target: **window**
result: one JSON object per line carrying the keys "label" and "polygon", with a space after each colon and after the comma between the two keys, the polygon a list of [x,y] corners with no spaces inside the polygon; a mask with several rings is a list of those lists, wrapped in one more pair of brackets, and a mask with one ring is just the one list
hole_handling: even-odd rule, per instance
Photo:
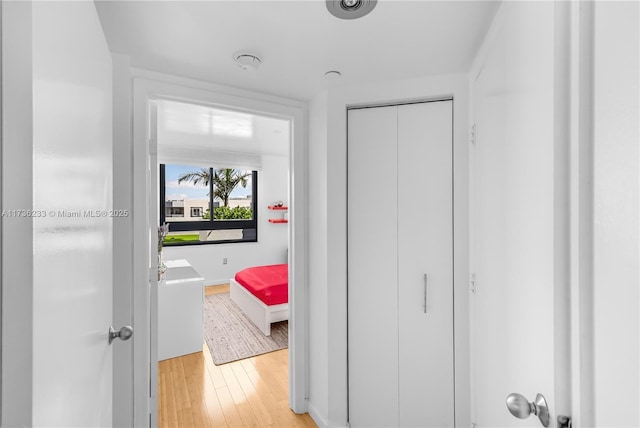
{"label": "window", "polygon": [[184,217],[184,207],[182,206],[177,206],[183,202],[173,201],[167,201],[166,204],[165,210],[166,216],[167,218],[180,217]]}
{"label": "window", "polygon": [[245,242],[257,242],[257,171],[226,168],[217,169],[205,166],[196,166],[172,164],[160,164],[160,211],[160,223],[170,223],[169,232],[164,241],[164,245],[186,245],[212,243]]}

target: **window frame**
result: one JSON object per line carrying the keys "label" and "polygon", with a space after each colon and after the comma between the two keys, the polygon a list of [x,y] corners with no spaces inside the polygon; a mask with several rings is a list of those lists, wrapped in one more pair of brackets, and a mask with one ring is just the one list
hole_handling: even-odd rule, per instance
{"label": "window frame", "polygon": [[[160,224],[164,224],[168,218],[170,232],[196,231],[209,230],[254,229],[255,233],[248,234],[248,237],[238,240],[200,241],[191,241],[168,243],[163,243],[163,246],[171,246],[194,245],[248,242],[257,242],[258,230],[258,171],[252,170],[251,180],[252,200],[251,209],[252,207],[253,218],[249,220],[216,220],[213,218],[214,196],[214,187],[213,180],[209,178],[209,201],[211,213],[211,217],[209,220],[195,221],[172,221],[171,217],[167,218],[165,214],[166,179],[165,174],[165,167],[166,163],[160,163],[159,179],[160,217],[159,215]],[[218,168],[208,167],[211,178],[215,170],[224,168]]]}

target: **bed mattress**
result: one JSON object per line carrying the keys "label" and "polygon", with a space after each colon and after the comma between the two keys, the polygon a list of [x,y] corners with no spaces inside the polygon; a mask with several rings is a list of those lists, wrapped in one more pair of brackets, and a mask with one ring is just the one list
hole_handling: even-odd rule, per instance
{"label": "bed mattress", "polygon": [[247,268],[236,273],[235,280],[264,303],[269,306],[283,304],[288,302],[288,264],[278,264],[274,265],[259,266]]}

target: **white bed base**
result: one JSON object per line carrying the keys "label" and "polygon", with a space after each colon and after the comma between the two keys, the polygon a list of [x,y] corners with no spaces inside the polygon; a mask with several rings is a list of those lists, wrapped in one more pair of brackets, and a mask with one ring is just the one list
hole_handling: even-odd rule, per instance
{"label": "white bed base", "polygon": [[288,303],[269,306],[263,302],[246,289],[233,278],[230,278],[230,294],[231,300],[239,306],[244,313],[266,336],[270,336],[271,323],[281,321],[288,320]]}

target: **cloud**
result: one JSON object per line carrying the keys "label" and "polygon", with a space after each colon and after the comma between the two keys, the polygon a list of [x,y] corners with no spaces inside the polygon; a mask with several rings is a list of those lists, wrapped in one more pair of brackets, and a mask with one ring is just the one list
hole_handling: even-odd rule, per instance
{"label": "cloud", "polygon": [[165,182],[165,188],[180,189],[190,188],[193,189],[205,189],[209,186],[204,186],[201,184],[195,185],[190,181],[184,181],[181,183],[179,185],[177,180],[170,180]]}
{"label": "cloud", "polygon": [[168,201],[178,201],[183,200],[188,198],[188,195],[184,194],[166,194],[165,196],[165,200]]}

